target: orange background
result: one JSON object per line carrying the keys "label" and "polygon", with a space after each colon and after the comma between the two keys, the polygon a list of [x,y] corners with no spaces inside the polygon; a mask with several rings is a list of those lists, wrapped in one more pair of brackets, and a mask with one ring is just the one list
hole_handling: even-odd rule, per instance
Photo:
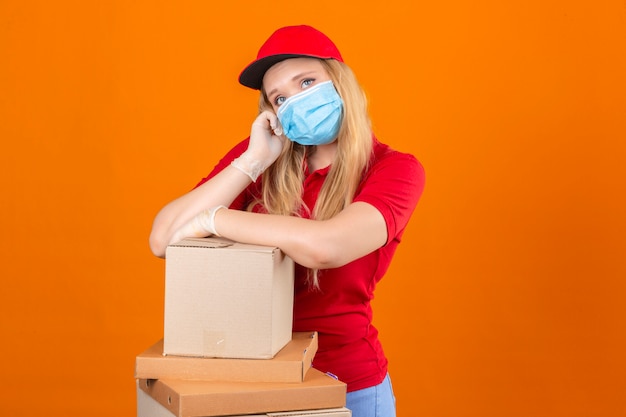
{"label": "orange background", "polygon": [[468,1],[296,2],[281,0],[270,2],[5,0],[0,3],[0,171],[1,196],[0,386],[2,415],[134,416],[134,357],[162,336],[164,263],[150,254],[147,240],[153,216],[162,205],[192,187],[230,146],[247,135],[256,110],[256,93],[238,85],[236,77],[271,31],[282,25],[309,23],[333,38],[367,90],[377,136],[394,147],[415,154],[427,169],[427,187],[390,271],[377,292],[376,318],[390,361],[400,416],[626,416],[626,4],[622,1]]}

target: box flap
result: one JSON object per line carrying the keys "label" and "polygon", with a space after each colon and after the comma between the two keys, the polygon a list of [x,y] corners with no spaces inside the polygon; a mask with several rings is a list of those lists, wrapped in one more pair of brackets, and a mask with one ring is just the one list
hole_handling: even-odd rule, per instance
{"label": "box flap", "polygon": [[219,248],[223,247],[232,246],[234,242],[225,239],[211,238],[190,238],[192,237],[173,243],[168,246],[177,247],[190,247],[213,248]]}
{"label": "box flap", "polygon": [[179,248],[180,247],[205,248],[209,249],[214,248],[218,249],[223,248],[256,252],[262,252],[266,253],[276,251],[278,248],[271,246],[267,246],[247,244],[236,242],[225,238],[217,237],[208,237],[206,238],[186,238],[180,241],[171,244],[167,247]]}

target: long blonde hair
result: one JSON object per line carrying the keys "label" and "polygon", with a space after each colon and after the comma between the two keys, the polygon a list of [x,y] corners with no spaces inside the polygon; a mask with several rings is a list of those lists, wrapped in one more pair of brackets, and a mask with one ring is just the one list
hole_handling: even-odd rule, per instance
{"label": "long blonde hair", "polygon": [[[351,69],[343,63],[332,59],[321,60],[344,103],[344,114],[337,141],[337,152],[326,179],[320,191],[315,207],[306,207],[302,199],[304,174],[303,169],[307,147],[288,140],[281,154],[275,163],[267,169],[263,175],[263,190],[261,203],[268,213],[275,214],[300,216],[303,212],[309,213],[311,218],[322,220],[332,218],[352,202],[358,186],[371,158],[372,146],[372,131],[367,106],[367,98]],[[260,90],[259,111],[273,110],[264,90]]]}
{"label": "long blonde hair", "polygon": [[[304,162],[307,157],[307,147],[291,141],[287,140],[280,156],[264,173],[262,179],[263,188],[261,201],[252,202],[250,209],[257,204],[261,204],[269,214],[301,216],[305,213],[314,219],[321,220],[329,219],[336,215],[352,202],[363,175],[368,168],[372,151],[372,129],[367,107],[367,98],[351,69],[344,63],[331,59],[321,61],[344,103],[344,114],[337,140],[337,151],[314,207],[307,207],[302,199],[304,175]],[[259,112],[273,109],[263,88],[259,100]],[[318,270],[309,270],[308,278],[312,286],[319,289]]]}

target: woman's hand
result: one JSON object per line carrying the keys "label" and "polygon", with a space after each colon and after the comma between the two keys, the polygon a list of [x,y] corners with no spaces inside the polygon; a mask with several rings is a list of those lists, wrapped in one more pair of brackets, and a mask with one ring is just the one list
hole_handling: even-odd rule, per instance
{"label": "woman's hand", "polygon": [[253,123],[251,129],[250,140],[248,148],[245,152],[249,158],[260,163],[265,169],[275,162],[281,153],[286,139],[282,134],[282,127],[276,115],[272,112],[266,110],[259,114]]}
{"label": "woman's hand", "polygon": [[276,115],[268,110],[260,113],[252,124],[249,144],[246,151],[232,162],[232,166],[236,168],[248,176],[254,182],[270,165],[274,163],[281,153],[285,142],[285,138],[282,134],[282,128]]}

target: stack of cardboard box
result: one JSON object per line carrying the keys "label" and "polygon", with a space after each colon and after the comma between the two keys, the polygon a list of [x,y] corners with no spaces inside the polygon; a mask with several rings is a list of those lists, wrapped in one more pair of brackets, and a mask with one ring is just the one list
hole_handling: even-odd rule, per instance
{"label": "stack of cardboard box", "polygon": [[168,247],[166,253],[164,338],[136,357],[137,417],[275,416],[350,417],[351,413],[345,408],[346,388],[345,384],[310,367],[317,348],[317,332],[292,333],[294,262],[277,248],[236,243],[222,238],[187,239]]}

